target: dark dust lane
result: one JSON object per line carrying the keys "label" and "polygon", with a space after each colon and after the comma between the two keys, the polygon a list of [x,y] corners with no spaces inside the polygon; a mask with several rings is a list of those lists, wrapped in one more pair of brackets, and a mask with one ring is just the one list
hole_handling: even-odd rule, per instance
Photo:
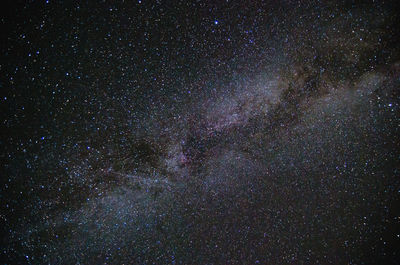
{"label": "dark dust lane", "polygon": [[245,2],[182,1],[144,1],[90,2],[23,1],[6,6],[1,15],[2,37],[0,70],[1,142],[1,260],[6,264],[396,264],[399,258],[400,224],[399,198],[400,186],[400,113],[399,109],[400,61],[398,13],[394,2],[314,1],[256,1]]}

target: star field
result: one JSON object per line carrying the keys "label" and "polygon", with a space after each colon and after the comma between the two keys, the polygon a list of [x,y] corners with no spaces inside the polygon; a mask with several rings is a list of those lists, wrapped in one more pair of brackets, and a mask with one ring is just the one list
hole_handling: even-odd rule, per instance
{"label": "star field", "polygon": [[1,12],[2,41],[0,66],[1,160],[0,189],[1,259],[4,264],[397,264],[399,259],[400,231],[399,197],[400,193],[400,100],[400,56],[397,5],[392,1],[56,1],[10,1]]}

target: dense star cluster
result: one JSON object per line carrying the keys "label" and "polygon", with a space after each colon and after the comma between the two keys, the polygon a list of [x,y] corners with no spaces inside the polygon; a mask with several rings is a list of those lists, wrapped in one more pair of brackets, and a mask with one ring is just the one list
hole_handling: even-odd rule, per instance
{"label": "dense star cluster", "polygon": [[1,12],[2,37],[0,69],[1,161],[0,191],[1,261],[7,264],[398,264],[400,257],[400,52],[399,13],[394,1],[232,1],[150,1],[35,1],[28,0],[5,3]]}

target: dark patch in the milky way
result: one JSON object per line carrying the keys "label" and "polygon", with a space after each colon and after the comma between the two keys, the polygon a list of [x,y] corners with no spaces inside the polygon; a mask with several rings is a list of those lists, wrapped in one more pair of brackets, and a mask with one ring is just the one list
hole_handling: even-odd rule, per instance
{"label": "dark patch in the milky way", "polygon": [[1,15],[4,43],[1,47],[0,79],[1,97],[1,223],[2,227],[1,260],[9,264],[348,264],[396,264],[400,253],[396,247],[400,245],[399,176],[400,143],[399,122],[400,60],[398,16],[394,2],[315,1],[303,2],[289,1],[223,1],[183,1],[175,3],[152,1],[90,3],[41,1],[14,4]]}

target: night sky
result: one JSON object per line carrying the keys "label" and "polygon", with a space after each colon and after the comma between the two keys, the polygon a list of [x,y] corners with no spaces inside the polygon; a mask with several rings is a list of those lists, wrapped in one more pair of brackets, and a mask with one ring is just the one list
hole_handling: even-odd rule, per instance
{"label": "night sky", "polygon": [[0,112],[0,192],[1,262],[5,264],[400,264],[400,39],[399,8],[389,1],[296,1],[292,0],[244,1],[160,1],[80,1],[3,1],[1,9]]}

